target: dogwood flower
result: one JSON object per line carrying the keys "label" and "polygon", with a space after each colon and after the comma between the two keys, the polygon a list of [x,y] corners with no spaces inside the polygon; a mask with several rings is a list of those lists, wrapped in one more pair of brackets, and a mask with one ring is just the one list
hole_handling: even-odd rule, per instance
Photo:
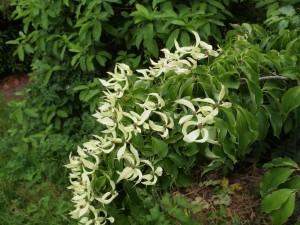
{"label": "dogwood flower", "polygon": [[[158,178],[154,178],[154,176],[160,176],[162,173],[162,169],[157,168],[155,171],[154,168],[152,164],[149,160],[141,160],[139,156],[138,152],[134,147],[134,146],[130,144],[130,153],[125,152],[122,157],[125,160],[129,163],[129,166],[126,166],[121,172],[117,172],[119,175],[119,179],[118,177],[117,183],[124,179],[132,181],[135,181],[135,184],[142,183],[140,182],[144,179],[145,184],[149,185],[153,184],[152,185],[156,183],[157,179]],[[149,176],[144,177],[142,176],[146,176],[142,174],[141,168],[146,165],[148,165],[154,172]]]}
{"label": "dogwood flower", "polygon": [[[198,143],[203,143],[208,141],[209,139],[209,133],[205,126],[205,125],[210,124],[212,124],[214,121],[214,117],[211,115],[204,117],[200,114],[196,115],[197,121],[186,121],[183,125],[182,129],[182,133],[184,136],[183,140],[189,143],[195,142]],[[188,133],[189,127],[192,127],[193,129],[192,131]]]}
{"label": "dogwood flower", "polygon": [[106,72],[114,78],[111,78],[119,82],[122,81],[127,80],[128,77],[132,76],[133,73],[129,66],[125,64],[121,63],[117,63],[114,69],[114,73],[110,72]]}
{"label": "dogwood flower", "polygon": [[[175,39],[174,42],[176,48],[176,52],[177,52],[181,55],[189,54],[196,60],[200,60],[208,57],[208,55],[210,55],[216,57],[219,55],[218,52],[213,50],[212,46],[200,40],[199,34],[197,32],[193,31],[192,32],[194,35],[196,40],[196,44],[193,46],[184,47],[180,47],[177,41]],[[205,50],[204,53],[200,51],[203,49]]]}
{"label": "dogwood flower", "polygon": [[143,108],[149,110],[155,110],[160,109],[165,106],[165,102],[164,101],[160,96],[158,93],[149,93],[146,100],[143,104],[137,104],[139,105]]}
{"label": "dogwood flower", "polygon": [[168,138],[169,136],[169,129],[172,129],[174,126],[174,122],[172,118],[167,116],[166,114],[158,111],[153,111],[158,115],[159,115],[162,120],[163,125],[159,125],[155,123],[151,120],[149,120],[149,125],[151,129],[160,133],[159,135],[163,138]]}
{"label": "dogwood flower", "polygon": [[94,198],[98,201],[104,204],[109,204],[117,195],[118,197],[118,192],[116,190],[116,186],[114,181],[110,179],[108,175],[105,174],[105,175],[109,181],[111,187],[111,191],[107,192],[100,197],[98,198]]}
{"label": "dogwood flower", "polygon": [[82,200],[76,201],[75,208],[76,206],[75,210],[74,210],[69,213],[73,219],[78,219],[89,212],[90,203],[84,199],[80,199]]}
{"label": "dogwood flower", "polygon": [[223,99],[225,95],[225,86],[223,85],[221,85],[221,90],[218,95],[216,99],[218,100],[216,101],[212,100],[214,99],[208,98],[203,98],[205,99],[197,98],[193,99],[194,101],[208,103],[212,105],[217,108],[219,107],[230,108],[232,105],[232,103],[228,102],[222,102]]}
{"label": "dogwood flower", "polygon": [[72,185],[67,188],[72,189],[73,189],[73,192],[74,196],[72,200],[75,204],[75,210],[71,211],[70,214],[72,218],[77,219],[78,219],[89,212],[90,204],[92,200],[93,202],[94,197],[93,192],[91,188],[91,183],[88,175],[85,171],[81,174],[81,178],[80,182],[73,183]]}
{"label": "dogwood flower", "polygon": [[112,129],[116,126],[118,122],[122,120],[123,116],[123,111],[120,105],[113,107],[110,105],[106,103],[105,103],[97,109],[99,109],[99,111],[97,110],[95,114],[92,115],[98,120],[96,121],[108,127],[108,129]]}
{"label": "dogwood flower", "polygon": [[[95,209],[92,205],[89,207],[91,212],[93,213],[94,217],[93,219],[89,219],[89,217],[82,217],[79,222],[79,223],[87,225],[105,225],[107,222],[108,220],[110,223],[114,223],[114,221],[115,221],[113,217],[108,217],[107,212],[103,209]],[[104,216],[99,216],[100,214]]]}
{"label": "dogwood flower", "polygon": [[137,133],[141,133],[142,131],[140,127],[141,126],[147,128],[148,126],[146,122],[151,114],[151,111],[153,110],[147,109],[149,110],[145,110],[140,116],[138,113],[131,111],[129,113],[125,112],[123,112],[123,115],[128,118],[133,122],[126,126],[124,125],[120,127],[123,130],[128,133],[133,132],[136,134]]}
{"label": "dogwood flower", "polygon": [[198,111],[193,103],[193,102],[196,103],[194,99],[191,101],[184,99],[180,99],[175,101],[175,103],[177,103],[186,107],[191,110],[191,112],[187,112],[190,110],[186,110],[186,113],[189,114],[184,116],[179,120],[179,124],[182,124],[193,119],[194,117],[195,119],[198,114],[201,114],[205,116],[209,115],[216,116],[218,113],[218,111],[214,108],[211,106],[200,106],[198,104]]}
{"label": "dogwood flower", "polygon": [[[118,177],[117,183],[124,179],[129,180],[131,181],[136,180],[136,184],[140,183],[142,179],[143,174],[142,173],[140,167],[140,162],[139,160],[134,163],[135,164],[130,164],[130,166],[125,167],[122,172],[117,171],[118,175],[119,173],[119,179]],[[128,156],[127,153],[126,156]]]}
{"label": "dogwood flower", "polygon": [[161,167],[157,167],[154,171],[154,168],[152,164],[150,163],[148,164],[149,160],[148,162],[144,162],[153,170],[148,174],[144,175],[143,174],[142,179],[145,181],[141,182],[141,183],[147,186],[150,185],[155,185],[158,179],[158,177],[162,175],[163,171]]}
{"label": "dogwood flower", "polygon": [[148,69],[142,69],[136,70],[136,72],[140,73],[144,76],[142,77],[139,76],[138,79],[145,80],[154,80],[154,79],[158,74],[157,70],[156,70],[152,68]]}

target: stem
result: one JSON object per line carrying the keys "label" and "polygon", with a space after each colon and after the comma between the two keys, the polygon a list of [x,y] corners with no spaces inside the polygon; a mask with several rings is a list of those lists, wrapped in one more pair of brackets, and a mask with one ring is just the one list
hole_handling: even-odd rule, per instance
{"label": "stem", "polygon": [[[283,76],[277,75],[273,75],[271,76],[267,76],[261,77],[260,76],[259,81],[272,80],[289,80],[289,78]],[[242,79],[240,84],[243,85],[247,84],[246,80],[244,79]]]}

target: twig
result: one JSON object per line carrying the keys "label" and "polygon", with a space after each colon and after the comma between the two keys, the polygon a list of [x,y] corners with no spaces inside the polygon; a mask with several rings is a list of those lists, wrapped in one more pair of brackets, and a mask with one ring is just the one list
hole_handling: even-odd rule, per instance
{"label": "twig", "polygon": [[[271,76],[267,76],[261,77],[260,76],[259,81],[272,80],[289,80],[289,78],[283,76],[277,75],[273,75]],[[244,85],[248,83],[245,81],[247,80],[243,79],[240,84],[240,85]]]}

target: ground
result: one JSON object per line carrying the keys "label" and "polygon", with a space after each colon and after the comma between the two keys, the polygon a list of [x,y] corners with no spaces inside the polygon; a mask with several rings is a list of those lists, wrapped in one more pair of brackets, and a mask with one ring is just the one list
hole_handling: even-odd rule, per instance
{"label": "ground", "polygon": [[0,94],[3,94],[4,99],[7,101],[8,101],[16,97],[15,94],[18,90],[20,90],[23,86],[29,82],[29,76],[26,74],[19,74],[17,75],[9,75],[1,77],[0,78]]}

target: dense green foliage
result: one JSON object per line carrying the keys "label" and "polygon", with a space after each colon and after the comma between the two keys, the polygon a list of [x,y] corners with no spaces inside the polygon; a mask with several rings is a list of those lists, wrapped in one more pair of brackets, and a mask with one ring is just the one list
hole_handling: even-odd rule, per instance
{"label": "dense green foliage", "polygon": [[17,38],[19,30],[23,29],[22,28],[22,23],[20,20],[14,21],[11,16],[13,9],[10,5],[10,0],[2,0],[0,4],[0,28],[1,26],[0,35],[0,56],[1,54],[0,61],[0,79],[5,74],[17,73],[22,72],[27,72],[29,67],[30,61],[30,57],[25,60],[25,62],[21,62],[14,54],[15,46],[10,46],[5,43],[8,41]]}
{"label": "dense green foliage", "polygon": [[[158,49],[166,48],[175,50],[174,39],[182,46],[195,45],[195,37],[190,31],[196,31],[204,41],[212,44],[215,50],[219,44],[223,50],[217,58],[211,57],[202,61],[188,74],[179,77],[173,70],[165,74],[165,78],[152,82],[138,83],[136,71],[130,81],[133,85],[129,92],[133,100],[121,102],[127,110],[143,111],[134,104],[144,102],[148,93],[159,92],[168,103],[168,113],[175,112],[174,101],[183,98],[190,100],[195,97],[216,99],[223,83],[226,89],[224,100],[232,103],[232,108],[221,110],[213,125],[220,145],[188,143],[179,140],[183,137],[178,126],[170,133],[170,140],[165,140],[157,133],[152,139],[136,136],[134,146],[143,146],[139,151],[156,166],[164,169],[163,178],[158,177],[159,186],[145,188],[126,181],[118,184],[116,189],[120,192],[118,203],[105,209],[116,218],[115,224],[148,224],[163,221],[167,224],[193,224],[193,219],[188,216],[199,210],[180,197],[173,200],[163,193],[172,189],[172,185],[186,186],[192,183],[191,169],[198,164],[208,164],[203,173],[221,167],[226,172],[232,170],[236,162],[255,155],[257,161],[268,152],[269,141],[292,133],[299,128],[299,69],[300,33],[299,3],[293,0],[221,1],[204,0],[200,1],[171,1],[167,0],[151,1],[133,0],[124,2],[119,0],[56,0],[52,1],[32,0],[11,0],[11,6],[4,0],[1,6],[1,23],[10,25],[0,33],[0,73],[11,71],[26,71],[26,62],[19,68],[19,60],[31,61],[33,83],[19,93],[28,96],[22,100],[10,102],[13,111],[3,112],[2,119],[13,112],[17,123],[1,119],[0,162],[1,167],[0,178],[1,201],[0,206],[0,224],[47,224],[76,224],[67,214],[72,209],[71,194],[65,189],[69,185],[67,178],[69,172],[62,166],[68,163],[69,152],[75,152],[77,146],[89,140],[92,134],[100,135],[106,124],[98,124],[91,115],[99,106],[105,89],[97,77],[107,77],[106,71],[112,71],[116,63],[127,63],[133,71],[151,65],[149,60],[164,56]],[[263,197],[271,195],[274,187],[285,191],[285,200],[296,196],[290,187],[285,185],[290,174],[280,184],[270,187],[265,185]],[[275,224],[279,224],[291,214],[291,206],[283,220],[275,215],[279,207],[287,208],[287,201],[275,209],[269,209],[264,202],[263,211],[271,214]],[[104,158],[103,169],[116,180],[116,171],[122,171],[122,162],[116,163],[117,170],[109,166],[110,161]],[[98,180],[99,192],[110,189],[108,178]],[[286,156],[285,148],[276,155]],[[272,180],[272,171],[266,175]],[[21,29],[18,21],[24,22]],[[289,156],[297,155],[293,151]],[[11,18],[17,19],[15,23]]]}
{"label": "dense green foliage", "polygon": [[[263,197],[262,204],[262,211],[270,214],[275,225],[279,225],[284,224],[293,213],[296,203],[296,197],[300,190],[300,176],[296,174],[300,169],[296,162],[288,158],[275,158],[269,163],[264,166],[268,171],[264,176],[262,180],[261,187],[261,196]],[[300,224],[300,218],[299,214],[297,214],[295,222],[298,220],[297,224]],[[296,207],[298,213],[299,213],[299,206]]]}

